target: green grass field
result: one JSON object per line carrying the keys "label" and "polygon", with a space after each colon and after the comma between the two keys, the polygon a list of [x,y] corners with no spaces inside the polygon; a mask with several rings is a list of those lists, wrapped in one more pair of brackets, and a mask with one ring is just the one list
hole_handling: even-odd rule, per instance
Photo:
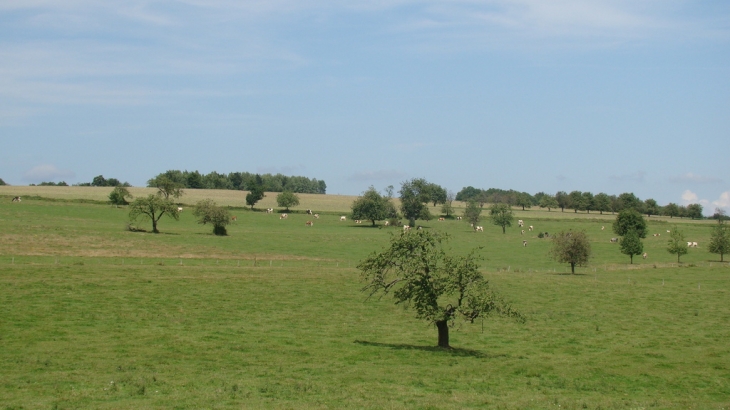
{"label": "green grass field", "polygon": [[[399,228],[376,228],[339,221],[354,197],[322,196],[304,200],[298,210],[310,208],[324,215],[310,228],[303,223],[311,217],[295,212],[285,221],[264,213],[245,210],[224,191],[207,191],[218,203],[230,206],[238,218],[225,238],[212,236],[210,227],[196,224],[188,209],[178,221],[162,219],[159,235],[126,231],[127,209],[100,204],[110,190],[72,187],[82,193],[57,195],[58,187],[30,187],[21,203],[10,203],[13,186],[0,189],[0,269],[0,408],[401,408],[612,409],[667,408],[730,409],[730,305],[730,268],[702,246],[708,242],[711,222],[676,221],[688,238],[701,244],[682,257],[682,264],[664,250],[670,222],[651,217],[650,232],[663,234],[645,239],[646,261],[639,257],[632,266],[610,241],[612,216],[536,210],[518,211],[517,216],[538,230],[585,229],[593,242],[594,259],[576,275],[566,274],[568,267],[548,259],[549,242],[513,228],[503,235],[500,228],[484,222],[485,233],[475,233],[462,221],[423,221],[424,228],[444,230],[453,236],[448,246],[459,254],[481,245],[484,273],[496,289],[528,318],[525,325],[495,317],[472,325],[462,324],[451,332],[451,352],[436,348],[436,329],[385,298],[365,301],[355,264],[371,252],[381,249]],[[183,204],[195,203],[186,193]]]}

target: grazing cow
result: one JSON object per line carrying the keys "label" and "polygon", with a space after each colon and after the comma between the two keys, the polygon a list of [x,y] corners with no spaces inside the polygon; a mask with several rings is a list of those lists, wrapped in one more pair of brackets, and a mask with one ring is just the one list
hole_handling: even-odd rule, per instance
{"label": "grazing cow", "polygon": [[316,219],[319,219],[319,214],[315,214],[312,216]]}
{"label": "grazing cow", "polygon": [[668,233],[671,233],[671,231],[669,230],[665,231]]}
{"label": "grazing cow", "polygon": [[659,237],[660,235],[660,233],[657,233],[652,235],[655,237]]}
{"label": "grazing cow", "polygon": [[183,212],[183,208],[182,207],[178,207],[177,210],[179,212]]}
{"label": "grazing cow", "polygon": [[610,239],[611,244],[612,243],[616,243],[618,242],[618,238],[614,238],[616,237]]}
{"label": "grazing cow", "polygon": [[308,226],[313,226],[313,222],[311,221],[306,221],[305,225]]}
{"label": "grazing cow", "polygon": [[307,209],[306,212],[306,214],[311,215],[314,213],[309,209]]}
{"label": "grazing cow", "polygon": [[523,247],[526,247],[527,245],[527,240],[523,240],[522,243],[523,241]]}
{"label": "grazing cow", "polygon": [[445,221],[445,218],[441,217],[437,219],[439,220],[437,221]]}
{"label": "grazing cow", "polygon": [[237,221],[237,215],[236,217],[235,215],[231,217],[232,222],[233,221]]}
{"label": "grazing cow", "polygon": [[522,231],[521,229],[521,233],[523,236],[525,232],[524,228]]}
{"label": "grazing cow", "polygon": [[605,226],[602,226],[601,228],[602,232],[605,228]]}
{"label": "grazing cow", "polygon": [[533,231],[534,227],[533,226],[529,226],[529,231]]}
{"label": "grazing cow", "polygon": [[456,219],[458,220],[462,220],[462,217],[461,216],[457,216]]}
{"label": "grazing cow", "polygon": [[286,219],[288,218],[288,214],[284,213],[280,215],[280,219]]}
{"label": "grazing cow", "polygon": [[360,220],[355,220],[356,225],[357,224],[361,224],[363,222]]}
{"label": "grazing cow", "polygon": [[11,202],[21,202],[21,197],[19,196],[17,196],[13,198]]}
{"label": "grazing cow", "polygon": [[645,251],[642,255],[643,259],[646,259],[648,255],[647,254]]}
{"label": "grazing cow", "polygon": [[339,220],[342,221],[346,221],[346,216],[341,216]]}
{"label": "grazing cow", "polygon": [[408,225],[403,225],[403,228],[404,232],[410,231],[411,227]]}
{"label": "grazing cow", "polygon": [[696,242],[692,242],[691,245],[691,247],[695,247],[694,248],[698,247],[698,243]]}
{"label": "grazing cow", "polygon": [[273,213],[273,208],[267,208],[266,213]]}
{"label": "grazing cow", "polygon": [[483,226],[476,226],[475,231],[478,232],[483,232],[484,230]]}
{"label": "grazing cow", "polygon": [[389,226],[389,221],[385,221],[384,224],[384,226]]}
{"label": "grazing cow", "polygon": [[519,227],[523,227],[524,225],[524,224],[523,220],[518,220],[518,225]]}

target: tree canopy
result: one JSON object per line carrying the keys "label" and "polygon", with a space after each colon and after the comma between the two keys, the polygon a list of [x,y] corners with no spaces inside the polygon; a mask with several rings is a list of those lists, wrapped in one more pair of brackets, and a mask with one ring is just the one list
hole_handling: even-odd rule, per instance
{"label": "tree canopy", "polygon": [[677,262],[680,263],[680,257],[683,255],[688,253],[688,246],[685,241],[685,237],[682,231],[679,230],[676,225],[671,229],[670,236],[667,246],[667,251],[671,254],[677,254]]}
{"label": "tree canopy", "polygon": [[633,255],[639,255],[643,253],[643,244],[638,234],[634,230],[630,230],[623,236],[620,242],[620,249],[623,254],[630,256],[630,263],[633,264]]}
{"label": "tree canopy", "polygon": [[506,233],[506,227],[511,227],[514,217],[511,208],[508,204],[500,203],[494,203],[490,208],[490,217],[494,225],[501,226],[503,231],[503,234]]}
{"label": "tree canopy", "polygon": [[289,212],[289,208],[293,206],[298,206],[300,203],[298,195],[297,195],[289,191],[285,191],[277,195],[276,200],[279,207],[284,207],[287,212]]}
{"label": "tree canopy", "polygon": [[264,189],[262,185],[255,185],[250,188],[249,194],[248,192],[245,199],[247,204],[253,209],[254,205],[259,201],[264,198],[265,194]]}
{"label": "tree canopy", "polygon": [[643,216],[639,212],[632,208],[628,208],[620,211],[613,224],[613,230],[617,235],[622,236],[626,235],[631,230],[635,231],[640,238],[645,238],[647,233],[647,224]]}
{"label": "tree canopy", "polygon": [[177,206],[169,199],[153,194],[148,195],[150,196],[137,198],[131,203],[129,217],[132,222],[136,221],[140,217],[151,220],[154,233],[159,233],[157,226],[160,219],[165,215],[179,221],[179,214],[177,210]]}
{"label": "tree canopy", "polygon": [[220,207],[212,199],[205,199],[198,202],[193,209],[193,215],[197,217],[197,222],[204,225],[209,224],[213,225],[213,234],[222,236],[227,235],[227,231],[226,226],[231,223],[231,216],[227,209]]}
{"label": "tree canopy", "polygon": [[591,246],[585,231],[562,231],[552,236],[552,247],[549,254],[559,263],[569,263],[571,267],[571,273],[575,274],[575,265],[581,266],[587,264],[591,254]]}
{"label": "tree canopy", "polygon": [[153,180],[162,176],[181,184],[183,188],[244,190],[251,191],[253,186],[258,185],[263,186],[265,192],[277,192],[290,191],[296,193],[303,193],[326,194],[326,181],[300,176],[287,176],[280,174],[254,174],[247,172],[233,172],[226,174],[219,173],[214,171],[208,174],[202,174],[197,171],[189,171],[169,170],[151,179]]}
{"label": "tree canopy", "polygon": [[110,202],[114,205],[118,206],[123,205],[127,205],[128,203],[127,198],[132,198],[132,196],[127,188],[122,186],[116,186],[112,191],[109,196]]}
{"label": "tree canopy", "polygon": [[470,322],[493,313],[514,317],[520,320],[525,319],[491,289],[488,282],[478,270],[478,259],[475,250],[463,257],[448,256],[440,245],[449,238],[446,234],[421,230],[401,233],[392,237],[389,246],[380,253],[374,252],[357,266],[366,285],[362,290],[369,293],[369,297],[379,294],[383,296],[391,293],[396,303],[408,306],[414,310],[417,318],[434,323],[438,330],[438,347],[449,348],[449,326],[453,326],[457,318]]}
{"label": "tree canopy", "polygon": [[368,220],[372,222],[372,226],[375,226],[376,221],[397,217],[396,209],[390,197],[386,195],[382,195],[372,186],[353,202],[351,206],[352,212],[352,219],[359,220]]}
{"label": "tree canopy", "polygon": [[476,200],[472,199],[467,202],[466,207],[464,211],[464,218],[467,222],[471,224],[472,227],[475,231],[480,221],[482,209],[479,205]]}
{"label": "tree canopy", "polygon": [[723,256],[730,252],[730,227],[720,219],[720,223],[713,228],[710,240],[708,247],[708,251],[712,253],[719,254],[723,263],[724,259]]}
{"label": "tree canopy", "polygon": [[419,178],[403,182],[399,191],[401,204],[401,211],[404,217],[409,220],[409,226],[415,226],[415,219],[430,220],[431,216],[427,205],[431,200],[431,194],[432,184],[428,183],[425,179]]}

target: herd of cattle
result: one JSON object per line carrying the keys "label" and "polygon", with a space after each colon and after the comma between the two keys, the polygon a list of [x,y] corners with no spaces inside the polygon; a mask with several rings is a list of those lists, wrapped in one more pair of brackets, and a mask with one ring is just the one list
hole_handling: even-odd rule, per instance
{"label": "herd of cattle", "polygon": [[[307,208],[306,214],[313,216],[314,219],[319,219],[320,215]],[[686,246],[695,248],[698,247],[698,243],[693,241],[688,241]],[[478,226],[474,227],[472,223],[470,227],[474,228],[475,232],[484,232],[483,226]],[[12,202],[21,202],[21,196],[12,197]],[[281,213],[279,219],[288,219],[288,213]],[[403,229],[405,232],[410,231],[411,227],[408,225],[403,225]],[[523,228],[524,226],[524,221],[520,219],[518,222],[518,227]],[[618,243],[619,239],[614,237],[610,239],[610,243]],[[313,221],[309,220],[305,222],[305,226],[313,226]],[[265,213],[273,213],[275,209],[271,208],[267,208]],[[340,216],[339,221],[346,221],[348,217],[344,216]],[[533,231],[535,226],[529,225],[527,230]],[[527,241],[523,239],[522,243],[525,248],[527,245]],[[363,220],[355,220],[355,224],[361,224]],[[642,256],[645,260],[648,257],[647,253],[643,253]],[[183,208],[178,206],[177,211],[179,212],[183,212]],[[231,216],[232,221],[237,221],[237,216]],[[388,226],[390,225],[389,221],[385,221],[383,226]],[[654,233],[653,237],[659,237],[661,233]],[[441,217],[437,221],[445,221],[445,218]],[[462,220],[462,217],[458,216],[457,215],[456,220]],[[521,234],[525,235],[525,230],[521,229]],[[543,232],[544,236],[547,237],[549,233]],[[601,226],[601,231],[605,230],[605,226]],[[669,233],[672,231],[668,230],[665,232]],[[418,226],[419,231],[422,227]]]}

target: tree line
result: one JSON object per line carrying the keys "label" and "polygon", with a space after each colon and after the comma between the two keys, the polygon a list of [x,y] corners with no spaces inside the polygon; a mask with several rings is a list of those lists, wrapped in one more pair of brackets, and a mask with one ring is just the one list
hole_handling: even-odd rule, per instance
{"label": "tree line", "polygon": [[696,219],[702,219],[703,206],[699,204],[679,205],[673,202],[661,207],[654,199],[641,200],[632,193],[623,193],[619,195],[610,195],[603,193],[594,194],[590,192],[573,191],[569,193],[564,191],[560,191],[553,195],[542,192],[533,195],[523,192],[493,188],[484,190],[468,186],[457,193],[455,199],[459,201],[468,202],[472,200],[477,202],[482,206],[486,203],[503,203],[513,206],[522,207],[523,210],[536,206],[550,210],[560,208],[562,213],[567,209],[575,211],[596,212],[602,214],[606,212],[616,213],[626,209],[633,209],[640,213],[649,216],[656,215]]}
{"label": "tree line", "polygon": [[267,192],[282,192],[287,191],[297,193],[326,194],[326,181],[302,176],[287,176],[279,173],[274,175],[269,173],[263,174],[254,174],[247,172],[234,172],[226,174],[222,174],[214,171],[207,174],[202,174],[197,171],[189,171],[169,170],[156,176],[148,181],[148,187],[156,187],[158,179],[165,178],[187,189],[222,189],[250,191],[255,188],[262,188]]}

